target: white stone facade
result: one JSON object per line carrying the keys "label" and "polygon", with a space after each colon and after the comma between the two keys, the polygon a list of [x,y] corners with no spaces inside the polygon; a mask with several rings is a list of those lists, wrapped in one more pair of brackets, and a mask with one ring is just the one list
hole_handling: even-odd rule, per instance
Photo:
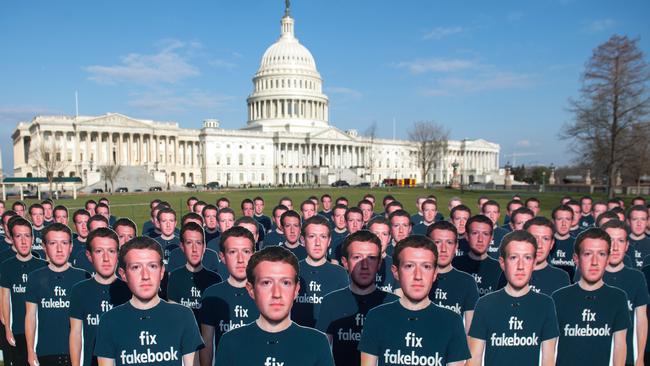
{"label": "white stone facade", "polygon": [[[68,162],[59,175],[81,177],[88,185],[96,182],[99,166],[113,163],[125,166],[142,166],[171,185],[182,185],[188,182],[203,184],[216,181],[225,186],[328,184],[338,179],[346,179],[352,184],[364,181],[378,183],[387,178],[413,178],[421,182],[416,146],[412,142],[401,140],[375,139],[359,136],[356,130],[342,131],[329,124],[329,100],[322,90],[322,80],[312,55],[294,36],[294,21],[287,11],[281,22],[281,37],[264,53],[259,69],[253,79],[253,91],[248,98],[248,122],[241,130],[221,130],[218,120],[205,120],[201,130],[180,128],[177,123],[136,119],[115,112],[100,116],[37,116],[32,121],[19,123],[13,135],[15,177],[43,176],[34,160],[33,150],[45,140],[49,145],[53,138],[60,150],[59,158]],[[456,163],[465,183],[477,182],[488,183],[498,173],[500,145],[480,140],[449,141],[448,153],[437,162],[428,177],[428,182],[446,184],[451,182],[453,171],[452,164]]]}

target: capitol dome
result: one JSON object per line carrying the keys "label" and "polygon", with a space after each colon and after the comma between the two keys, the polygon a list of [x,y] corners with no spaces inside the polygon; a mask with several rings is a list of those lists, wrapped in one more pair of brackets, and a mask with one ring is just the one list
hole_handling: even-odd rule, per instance
{"label": "capitol dome", "polygon": [[316,63],[310,51],[298,41],[294,34],[294,20],[290,15],[290,11],[288,7],[281,21],[281,34],[278,40],[267,49],[262,57],[260,66],[253,79],[254,90],[247,99],[248,109],[248,120],[246,129],[267,131],[310,132],[328,127],[328,97],[322,93],[322,79],[316,67]]}

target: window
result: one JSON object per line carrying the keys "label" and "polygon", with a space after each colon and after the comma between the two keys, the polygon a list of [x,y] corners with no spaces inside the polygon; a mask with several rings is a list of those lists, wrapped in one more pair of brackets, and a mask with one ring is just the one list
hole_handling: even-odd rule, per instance
{"label": "window", "polygon": [[260,158],[260,162],[261,166],[264,166],[265,164],[265,159],[264,155],[261,155]]}
{"label": "window", "polygon": [[231,164],[231,157],[229,156],[227,156],[226,161],[227,159],[226,164],[226,165],[230,166]]}
{"label": "window", "polygon": [[240,173],[239,175],[239,179],[240,183],[243,183],[244,181],[244,173]]}
{"label": "window", "polygon": [[244,160],[243,154],[239,154],[239,165],[242,166],[243,166]]}

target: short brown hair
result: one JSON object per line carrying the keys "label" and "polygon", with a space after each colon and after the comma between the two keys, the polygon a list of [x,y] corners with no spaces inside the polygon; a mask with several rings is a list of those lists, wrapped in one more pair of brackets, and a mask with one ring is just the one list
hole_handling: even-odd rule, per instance
{"label": "short brown hair", "polygon": [[264,248],[260,251],[253,254],[249,260],[246,269],[246,273],[247,281],[254,286],[255,284],[255,275],[254,271],[257,265],[263,261],[276,262],[283,262],[292,266],[295,272],[294,280],[297,284],[299,280],[299,266],[297,257],[289,250],[279,246],[272,246]]}

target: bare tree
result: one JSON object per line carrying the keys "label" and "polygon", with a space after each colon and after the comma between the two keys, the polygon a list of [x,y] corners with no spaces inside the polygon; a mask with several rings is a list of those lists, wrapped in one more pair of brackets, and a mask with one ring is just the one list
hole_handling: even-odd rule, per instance
{"label": "bare tree", "polygon": [[100,166],[100,170],[103,179],[105,183],[109,182],[111,186],[111,192],[115,191],[114,190],[114,183],[121,169],[121,165],[112,162],[108,165]]}
{"label": "bare tree", "polygon": [[582,80],[579,99],[570,99],[570,109],[574,115],[574,121],[566,126],[560,134],[562,138],[572,140],[571,149],[578,154],[578,159],[587,163],[597,175],[606,176],[609,197],[614,197],[617,172],[621,171],[631,162],[638,158],[636,149],[629,148],[641,144],[646,144],[645,134],[638,133],[646,122],[650,100],[647,94],[647,84],[650,79],[650,73],[642,52],[637,46],[637,41],[624,36],[614,35],[607,41],[596,48],[586,65]]}
{"label": "bare tree", "polygon": [[376,121],[373,121],[370,125],[365,131],[364,134],[368,139],[368,149],[367,147],[369,165],[368,170],[370,178],[369,180],[372,182],[373,176],[373,172],[375,160],[375,140],[377,136],[377,131],[378,127]]}
{"label": "bare tree", "polygon": [[41,139],[39,143],[34,148],[30,153],[32,161],[34,161],[39,175],[44,174],[49,184],[49,190],[50,198],[52,195],[52,187],[54,179],[67,167],[68,163],[64,156],[61,146],[56,143],[56,139],[51,135],[49,139]]}
{"label": "bare tree", "polygon": [[418,166],[421,171],[421,175],[424,188],[428,183],[428,176],[437,163],[446,153],[448,144],[449,130],[438,124],[432,121],[420,121],[414,123],[412,127],[409,131],[409,139],[417,145],[417,156]]}

